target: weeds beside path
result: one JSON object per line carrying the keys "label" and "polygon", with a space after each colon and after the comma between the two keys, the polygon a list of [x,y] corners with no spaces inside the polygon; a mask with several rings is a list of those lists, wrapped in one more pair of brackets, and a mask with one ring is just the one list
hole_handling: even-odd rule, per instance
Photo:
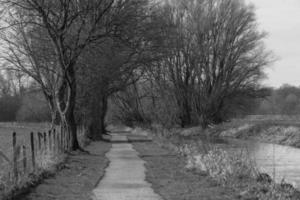
{"label": "weeds beside path", "polygon": [[150,142],[152,143],[135,143],[134,147],[139,153],[141,158],[147,162],[146,165],[147,172],[146,173],[146,178],[148,182],[152,183],[153,189],[159,194],[166,200],[233,200],[238,199],[230,188],[221,187],[207,175],[195,174],[190,171],[186,170],[184,166],[186,165],[184,158],[180,157],[169,151],[160,147],[156,143]]}
{"label": "weeds beside path", "polygon": [[91,193],[95,186],[98,182],[100,178],[104,175],[105,169],[108,164],[108,161],[104,154],[111,148],[111,144],[102,142],[93,142],[86,148],[91,154],[86,154],[79,152],[74,152],[68,157],[63,169],[54,176],[44,180],[41,184],[36,187],[32,189],[26,194],[19,198],[19,200],[63,200],[87,200],[91,199]]}

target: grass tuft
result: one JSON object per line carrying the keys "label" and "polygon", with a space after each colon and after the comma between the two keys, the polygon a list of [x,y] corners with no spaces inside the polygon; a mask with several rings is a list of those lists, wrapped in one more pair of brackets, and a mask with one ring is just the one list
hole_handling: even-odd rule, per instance
{"label": "grass tuft", "polygon": [[244,151],[238,152],[233,152],[229,153],[229,152],[222,149],[216,147],[212,147],[212,148],[208,153],[204,154],[197,153],[196,155],[190,154],[187,155],[187,163],[186,168],[191,169],[198,171],[205,172],[209,175],[219,183],[224,186],[229,183],[233,183],[237,180],[243,179],[254,178],[258,175],[258,171],[256,168],[253,160],[249,158],[248,154]]}

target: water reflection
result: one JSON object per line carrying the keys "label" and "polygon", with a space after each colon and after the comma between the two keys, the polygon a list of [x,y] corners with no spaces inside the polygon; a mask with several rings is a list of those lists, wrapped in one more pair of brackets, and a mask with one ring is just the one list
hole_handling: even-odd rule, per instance
{"label": "water reflection", "polygon": [[253,141],[246,141],[231,139],[211,139],[203,138],[201,139],[204,143],[207,142],[212,143],[216,145],[229,151],[236,151],[247,150],[249,154],[253,159],[255,161],[259,171],[267,173],[274,178],[276,182],[281,182],[283,178],[287,182],[293,184],[296,188],[300,189],[300,149],[291,147],[273,144],[261,143]]}
{"label": "water reflection", "polygon": [[283,179],[292,184],[300,190],[300,149],[291,147],[273,144],[259,143],[248,143],[247,147],[249,150],[250,154],[255,160],[260,170],[266,172],[274,177],[275,175],[275,179],[278,183]]}

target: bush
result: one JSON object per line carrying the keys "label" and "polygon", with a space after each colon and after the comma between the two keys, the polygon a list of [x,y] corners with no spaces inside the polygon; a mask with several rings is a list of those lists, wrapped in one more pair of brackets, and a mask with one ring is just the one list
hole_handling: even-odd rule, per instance
{"label": "bush", "polygon": [[253,178],[257,176],[258,172],[253,161],[249,158],[248,154],[244,151],[238,152],[229,152],[219,148],[213,148],[206,154],[201,154],[199,153],[195,155],[191,151],[187,156],[187,169],[193,169],[206,172],[220,184],[224,185],[237,179],[249,178]]}

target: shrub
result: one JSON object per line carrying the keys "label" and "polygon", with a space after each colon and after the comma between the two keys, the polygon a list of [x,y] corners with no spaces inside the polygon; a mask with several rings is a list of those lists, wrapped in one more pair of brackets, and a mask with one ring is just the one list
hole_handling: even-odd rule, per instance
{"label": "shrub", "polygon": [[[257,170],[253,161],[249,157],[245,151],[238,152],[229,152],[219,148],[215,147],[209,150],[207,154],[202,154],[198,153],[193,155],[189,153],[187,157],[188,158],[186,167],[189,169],[194,169],[198,171],[203,171],[207,173],[219,183],[223,185],[227,184],[227,183],[237,179],[248,178],[254,178],[257,174]],[[184,151],[188,152],[187,150]]]}

